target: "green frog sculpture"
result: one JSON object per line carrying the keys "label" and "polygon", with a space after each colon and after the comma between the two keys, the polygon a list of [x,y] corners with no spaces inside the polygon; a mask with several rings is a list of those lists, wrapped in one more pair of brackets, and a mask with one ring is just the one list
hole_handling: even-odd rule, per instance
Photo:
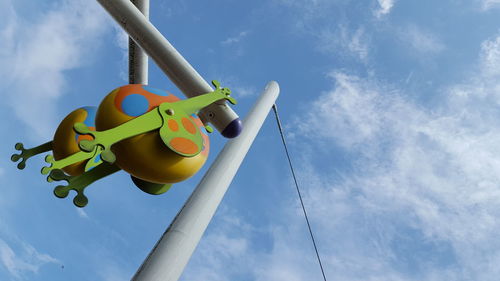
{"label": "green frog sculpture", "polygon": [[218,81],[211,81],[215,87],[214,91],[191,98],[183,100],[162,90],[139,84],[130,84],[115,89],[105,97],[98,107],[82,107],[72,112],[63,119],[56,131],[53,140],[31,149],[25,149],[22,143],[18,143],[14,146],[21,153],[12,155],[11,160],[18,163],[18,169],[24,169],[29,158],[40,153],[52,151],[44,160],[49,164],[41,169],[41,173],[48,176],[47,181],[66,181],[68,185],[59,185],[53,191],[58,198],[66,198],[72,189],[78,194],[72,200],[77,207],[87,206],[88,200],[84,193],[85,188],[95,181],[122,169],[130,174],[135,185],[145,192],[152,194],[163,194],[175,183],[186,179],[196,173],[207,160],[209,149],[209,140],[203,129],[209,133],[213,131],[211,127],[202,123],[196,114],[201,109],[219,100],[226,100],[235,105],[237,101],[230,96],[231,92],[228,88],[221,88]]}

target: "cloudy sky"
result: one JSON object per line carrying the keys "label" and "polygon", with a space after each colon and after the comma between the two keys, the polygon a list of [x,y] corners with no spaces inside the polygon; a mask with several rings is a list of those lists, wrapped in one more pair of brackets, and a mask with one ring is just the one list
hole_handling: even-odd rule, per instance
{"label": "cloudy sky", "polygon": [[[217,79],[231,89],[240,103],[233,108],[244,117],[269,79],[278,81],[282,89],[278,105],[320,253],[328,280],[497,280],[500,273],[500,61],[500,0],[361,0],[335,0],[175,1],[151,1],[151,21],[207,80]],[[70,199],[58,199],[52,195],[53,184],[46,183],[39,173],[44,157],[29,160],[27,168],[20,172],[9,159],[18,140],[30,147],[50,140],[60,120],[78,106],[97,105],[110,90],[127,83],[126,36],[94,0],[0,0],[0,127],[3,132],[0,153],[0,280],[91,280],[114,281],[129,280],[200,179],[209,162],[200,173],[160,196],[150,196],[135,188],[124,171],[92,185],[87,192],[90,202],[83,210],[73,206]],[[273,117],[268,118],[184,273],[181,280],[322,280]],[[179,94],[178,89],[151,63],[149,85]],[[226,141],[213,133],[210,163]]]}

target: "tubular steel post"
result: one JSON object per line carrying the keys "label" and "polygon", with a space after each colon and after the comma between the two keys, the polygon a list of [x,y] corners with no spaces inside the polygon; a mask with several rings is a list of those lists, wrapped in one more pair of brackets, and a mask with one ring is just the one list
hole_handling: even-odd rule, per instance
{"label": "tubular steel post", "polygon": [[228,141],[183,207],[149,254],[132,279],[134,281],[174,281],[178,280],[214,214],[238,169],[261,127],[265,119],[279,94],[279,86],[275,81],[268,83],[264,91],[244,121],[244,129],[238,138]]}
{"label": "tubular steel post", "polygon": [[[148,85],[148,57],[146,53],[129,37],[129,84],[141,84]],[[131,0],[134,5],[139,9],[146,19],[149,19],[149,0]]]}
{"label": "tubular steel post", "polygon": [[[206,93],[211,92],[213,89],[170,43],[129,0],[97,0],[105,9],[129,35],[156,63],[159,67],[170,79],[187,97],[191,97]],[[209,122],[224,136],[229,138],[236,137],[241,131],[241,121],[233,110],[223,101],[218,101],[205,108],[198,114],[204,123]]]}

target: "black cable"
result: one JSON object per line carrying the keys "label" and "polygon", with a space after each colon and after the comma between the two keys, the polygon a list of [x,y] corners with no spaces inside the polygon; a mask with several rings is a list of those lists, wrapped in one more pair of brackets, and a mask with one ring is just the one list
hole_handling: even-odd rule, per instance
{"label": "black cable", "polygon": [[302,208],[312,241],[316,254],[319,265],[320,266],[324,281],[327,281],[322,264],[314,237],[309,221],[305,207],[303,201],[299,187],[293,167],[285,139],[281,122],[277,110],[276,104],[273,105],[273,110],[275,114],[278,127],[284,147],[291,171],[295,184],[295,185]]}

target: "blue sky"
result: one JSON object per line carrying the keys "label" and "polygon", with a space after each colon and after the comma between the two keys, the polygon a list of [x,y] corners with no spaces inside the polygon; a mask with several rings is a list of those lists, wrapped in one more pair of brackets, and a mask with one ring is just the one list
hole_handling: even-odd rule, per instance
{"label": "blue sky", "polygon": [[[328,280],[497,280],[500,273],[500,219],[500,158],[497,147],[500,142],[500,0],[445,0],[441,1],[363,0],[184,1],[152,1],[151,21],[207,80],[217,79],[230,88],[240,103],[233,108],[244,117],[269,79],[279,81],[281,89],[278,105]],[[0,73],[2,77],[0,115],[3,140],[0,149],[0,237],[0,280],[129,280],[201,178],[209,163],[200,173],[160,196],[150,196],[135,188],[124,171],[105,179],[88,188],[89,205],[81,210],[73,206],[70,199],[59,200],[52,195],[53,184],[47,184],[39,173],[44,157],[32,159],[21,173],[9,159],[15,143],[21,140],[28,148],[49,140],[62,117],[79,106],[97,105],[108,91],[127,83],[126,36],[94,0],[0,0]],[[182,280],[322,280],[300,208],[273,116],[267,120],[182,276]],[[180,93],[151,62],[149,85]],[[212,133],[211,162],[226,140]]]}

